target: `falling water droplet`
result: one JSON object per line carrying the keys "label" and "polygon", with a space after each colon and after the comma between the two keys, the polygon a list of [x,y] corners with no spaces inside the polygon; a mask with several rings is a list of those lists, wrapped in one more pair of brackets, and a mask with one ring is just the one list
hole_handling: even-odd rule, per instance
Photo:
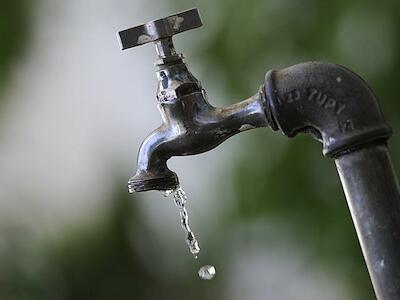
{"label": "falling water droplet", "polygon": [[[179,187],[173,190],[169,190],[162,192],[165,197],[172,195],[174,199],[175,204],[179,211],[181,227],[184,229],[186,235],[185,240],[187,244],[192,255],[193,255],[196,260],[197,256],[200,252],[200,248],[197,240],[194,234],[189,226],[189,217],[185,205],[187,201],[187,196],[183,189],[179,185]],[[201,279],[206,280],[212,280],[216,273],[216,270],[214,266],[210,265],[205,265],[199,269],[198,273]]]}
{"label": "falling water droplet", "polygon": [[198,272],[199,277],[204,280],[212,280],[216,274],[216,270],[214,266],[210,265],[206,265],[202,267],[201,267]]}

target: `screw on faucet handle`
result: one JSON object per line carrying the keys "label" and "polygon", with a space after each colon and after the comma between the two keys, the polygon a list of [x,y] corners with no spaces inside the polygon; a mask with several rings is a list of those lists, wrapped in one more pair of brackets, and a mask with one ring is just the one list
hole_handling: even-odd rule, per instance
{"label": "screw on faucet handle", "polygon": [[151,42],[156,42],[160,40],[167,40],[169,41],[167,46],[173,48],[172,40],[171,37],[176,34],[202,26],[202,22],[197,8],[194,8],[163,18],[149,22],[145,24],[124,30],[119,32],[119,34],[122,50],[145,44]]}

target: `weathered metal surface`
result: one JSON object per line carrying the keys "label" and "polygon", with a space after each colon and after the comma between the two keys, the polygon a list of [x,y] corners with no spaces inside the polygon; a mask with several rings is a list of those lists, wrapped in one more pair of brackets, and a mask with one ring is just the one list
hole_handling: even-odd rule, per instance
{"label": "weathered metal surface", "polygon": [[253,128],[269,126],[264,112],[265,100],[261,91],[252,97],[239,103],[223,108],[217,108],[208,103],[205,91],[201,89],[200,83],[189,73],[178,75],[183,81],[178,80],[173,76],[169,77],[167,74],[172,75],[177,73],[171,70],[163,77],[159,74],[170,68],[182,70],[187,70],[184,62],[177,65],[165,66],[157,72],[160,82],[158,97],[159,102],[158,107],[161,113],[163,122],[161,126],[150,134],[144,141],[139,150],[136,175],[131,178],[128,184],[131,192],[137,192],[149,190],[169,190],[178,187],[178,178],[175,173],[168,169],[166,162],[171,156],[181,156],[198,154],[214,148],[228,138],[240,132]]}
{"label": "weathered metal surface", "polygon": [[400,203],[399,188],[386,145],[382,144],[368,146],[359,150],[342,155],[335,160],[360,243],[376,295],[378,300],[400,300]]}
{"label": "weathered metal surface", "polygon": [[149,22],[145,24],[124,30],[119,32],[122,50],[126,49],[162,39],[169,38],[176,34],[202,26],[202,22],[198,10],[194,8],[170,16]]}
{"label": "weathered metal surface", "polygon": [[277,125],[275,129],[279,129],[290,138],[300,132],[308,132],[323,143],[323,153],[328,156],[334,156],[342,152],[371,142],[378,139],[387,139],[392,132],[384,120],[375,96],[365,82],[358,76],[344,67],[334,64],[319,62],[308,62],[277,71],[267,72],[265,88],[271,111]]}
{"label": "weathered metal surface", "polygon": [[169,190],[178,187],[178,177],[173,171],[169,170],[166,163],[169,158],[173,156],[193,155],[207,151],[215,147],[234,134],[256,127],[269,126],[264,112],[265,102],[262,89],[254,96],[237,104],[222,108],[216,108],[207,101],[206,93],[201,84],[191,73],[183,61],[183,55],[176,53],[172,40],[172,35],[201,26],[201,20],[197,9],[193,9],[123,31],[119,33],[123,50],[149,42],[154,42],[159,59],[156,64],[158,84],[157,93],[158,107],[161,113],[163,122],[161,126],[150,134],[141,145],[138,156],[138,168],[136,174],[128,181],[129,192],[137,192],[151,190]]}

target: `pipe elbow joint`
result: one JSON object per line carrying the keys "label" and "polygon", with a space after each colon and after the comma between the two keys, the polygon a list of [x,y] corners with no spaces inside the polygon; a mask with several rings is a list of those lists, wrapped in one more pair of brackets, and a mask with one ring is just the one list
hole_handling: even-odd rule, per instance
{"label": "pipe elbow joint", "polygon": [[281,130],[285,135],[292,137],[301,132],[308,132],[315,138],[323,143],[323,155],[335,157],[346,151],[380,140],[385,140],[391,135],[391,129],[385,122],[377,100],[371,89],[358,75],[339,65],[321,62],[308,62],[299,64],[277,71],[273,70],[268,72],[265,79],[265,91],[271,128],[275,130]]}

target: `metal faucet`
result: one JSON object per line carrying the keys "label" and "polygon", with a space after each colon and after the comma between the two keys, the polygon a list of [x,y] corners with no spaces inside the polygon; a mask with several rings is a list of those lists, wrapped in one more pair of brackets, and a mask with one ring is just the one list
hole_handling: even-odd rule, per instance
{"label": "metal faucet", "polygon": [[193,155],[205,152],[217,146],[228,138],[238,133],[252,128],[268,126],[268,122],[264,112],[265,100],[262,89],[252,97],[239,103],[223,108],[217,108],[208,103],[206,92],[202,87],[200,81],[193,76],[183,61],[183,55],[176,53],[172,39],[172,35],[203,25],[197,9],[193,9],[123,31],[119,33],[123,50],[150,42],[154,42],[159,59],[156,63],[158,84],[157,95],[158,107],[162,116],[162,125],[150,134],[144,141],[139,150],[136,175],[131,178],[128,183],[130,192],[138,192],[150,190],[171,190],[176,188],[179,184],[177,175],[167,167],[166,161],[173,156]]}
{"label": "metal faucet", "polygon": [[390,158],[386,142],[392,132],[385,122],[376,97],[366,83],[357,75],[342,66],[321,62],[302,63],[279,71],[272,70],[267,72],[264,83],[256,94],[248,99],[224,108],[213,107],[207,100],[206,93],[201,84],[190,72],[183,60],[183,55],[176,53],[172,40],[173,35],[202,25],[198,10],[192,9],[119,32],[122,50],[154,41],[159,59],[156,63],[158,84],[157,96],[158,106],[162,116],[162,124],[145,139],[139,150],[136,174],[128,182],[129,192],[138,192],[152,190],[171,190],[177,188],[179,184],[177,175],[167,167],[166,161],[173,156],[193,155],[210,150],[237,133],[253,128],[266,127],[292,137],[301,132],[310,134],[323,144],[323,154],[334,159],[350,210],[374,289],[378,300],[400,300],[400,196],[398,183]]}

